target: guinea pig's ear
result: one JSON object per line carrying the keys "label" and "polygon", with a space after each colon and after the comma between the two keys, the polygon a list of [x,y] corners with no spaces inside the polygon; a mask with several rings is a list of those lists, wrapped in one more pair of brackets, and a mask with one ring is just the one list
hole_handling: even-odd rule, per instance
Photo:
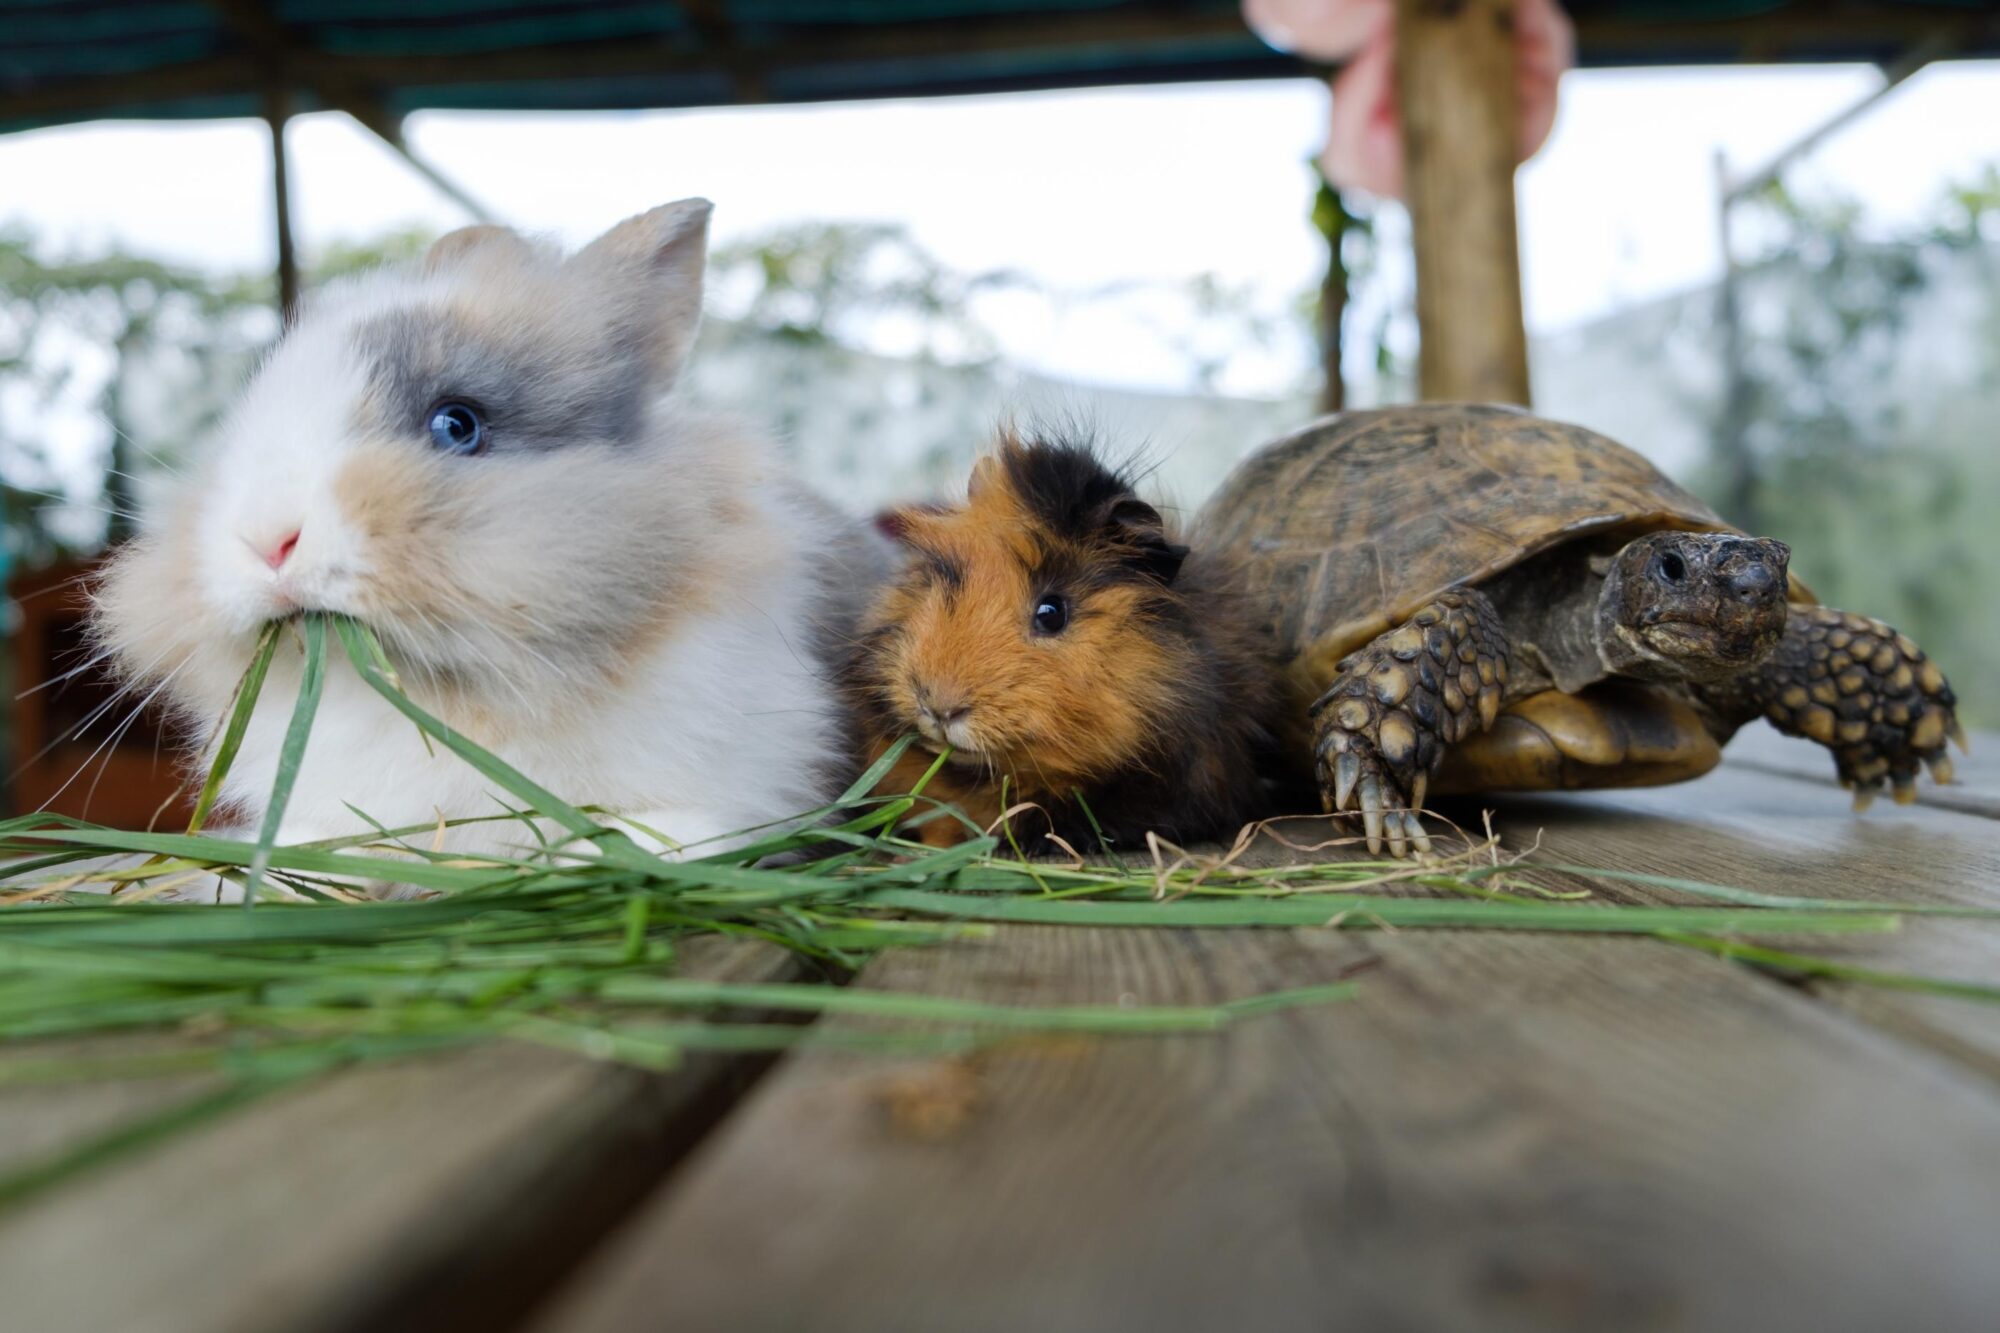
{"label": "guinea pig's ear", "polygon": [[899,543],[906,543],[912,540],[915,530],[920,527],[928,516],[942,512],[942,506],[923,504],[914,504],[877,511],[872,521],[875,528],[882,536]]}
{"label": "guinea pig's ear", "polygon": [[1164,584],[1171,584],[1178,575],[1188,553],[1188,548],[1168,540],[1164,519],[1153,506],[1129,494],[1112,499],[1104,508],[1100,527],[1114,544],[1129,551],[1126,562]]}
{"label": "guinea pig's ear", "polygon": [[967,500],[976,499],[980,494],[997,481],[1001,472],[1001,461],[994,455],[989,454],[978,457],[975,461],[967,483]]}
{"label": "guinea pig's ear", "polygon": [[531,252],[529,244],[510,228],[489,224],[479,224],[458,229],[444,235],[434,242],[423,259],[424,274],[433,274],[455,266],[476,251],[491,253],[504,250],[525,256]]}
{"label": "guinea pig's ear", "polygon": [[700,325],[710,201],[697,198],[670,203],[622,222],[576,254],[569,262],[629,299],[653,365],[655,381],[664,386],[677,379]]}

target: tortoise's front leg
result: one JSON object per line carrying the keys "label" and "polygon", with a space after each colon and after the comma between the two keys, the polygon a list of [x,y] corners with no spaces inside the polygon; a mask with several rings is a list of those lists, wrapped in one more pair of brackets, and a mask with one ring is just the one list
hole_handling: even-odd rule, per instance
{"label": "tortoise's front leg", "polygon": [[1941,671],[1911,640],[1880,621],[1815,605],[1792,608],[1780,644],[1760,666],[1736,678],[1697,688],[1702,702],[1731,728],[1762,714],[1782,733],[1810,738],[1832,751],[1841,785],[1853,789],[1856,809],[1865,809],[1888,779],[1899,804],[1913,800],[1920,766],[1928,764],[1936,781],[1949,782],[1953,772],[1946,750],[1947,738],[1966,745],[1955,712],[1955,696]]}
{"label": "tortoise's front leg", "polygon": [[1392,856],[1402,857],[1410,847],[1428,852],[1429,840],[1418,821],[1428,782],[1444,758],[1446,746],[1491,725],[1501,706],[1508,676],[1508,643],[1498,616],[1486,595],[1470,588],[1448,592],[1341,661],[1333,685],[1313,704],[1315,771],[1328,811],[1358,810],[1363,819],[1370,853],[1380,854],[1385,837]]}

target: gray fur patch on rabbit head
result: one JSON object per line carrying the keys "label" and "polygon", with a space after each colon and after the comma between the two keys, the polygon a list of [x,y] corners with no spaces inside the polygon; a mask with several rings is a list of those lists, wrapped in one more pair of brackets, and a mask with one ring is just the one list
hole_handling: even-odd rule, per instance
{"label": "gray fur patch on rabbit head", "polygon": [[[762,520],[752,451],[690,414],[671,393],[699,325],[708,203],[690,199],[631,218],[568,259],[500,228],[472,228],[444,237],[420,265],[358,276],[319,292],[252,382],[198,470],[107,581],[101,601],[103,632],[136,675],[212,658],[233,678],[261,625],[305,610],[350,614],[371,625],[410,676],[492,699],[533,697],[613,679],[670,628],[682,608],[718,601]],[[483,448],[464,456],[437,446],[430,421],[440,403],[471,403],[484,419]]]}
{"label": "gray fur patch on rabbit head", "polygon": [[649,403],[677,381],[699,325],[708,205],[687,200],[630,219],[567,261],[557,261],[503,229],[483,225],[452,233],[436,243],[425,261],[425,274],[446,289],[443,299],[385,312],[356,323],[353,342],[366,365],[367,391],[358,407],[357,429],[390,431],[425,420],[441,401],[468,401],[488,420],[491,453],[545,450],[583,443],[621,443],[640,433]]}

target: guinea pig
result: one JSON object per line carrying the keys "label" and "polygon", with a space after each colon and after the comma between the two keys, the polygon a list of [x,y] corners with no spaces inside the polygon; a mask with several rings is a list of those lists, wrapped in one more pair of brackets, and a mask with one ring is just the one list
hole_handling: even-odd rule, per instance
{"label": "guinea pig", "polygon": [[[678,844],[701,842],[815,808],[836,792],[854,757],[837,674],[873,580],[887,575],[886,543],[801,490],[763,438],[695,411],[673,392],[699,325],[710,204],[697,198],[630,218],[568,258],[500,227],[474,227],[444,236],[420,263],[348,278],[311,297],[199,460],[113,560],[95,596],[94,631],[139,694],[164,698],[207,744],[266,624],[320,611],[351,616],[373,629],[412,699],[565,799],[627,816]],[[364,831],[351,806],[392,827],[501,812],[494,785],[440,746],[436,751],[347,666],[336,645],[315,727],[279,837],[291,842]],[[223,793],[240,817],[260,817],[303,666],[287,635]],[[521,826],[504,822],[453,829],[447,847],[484,850],[529,842]]]}
{"label": "guinea pig", "polygon": [[[1082,441],[1016,437],[1009,431],[973,471],[964,505],[898,510],[885,525],[905,546],[904,565],[867,613],[845,679],[871,761],[907,733],[919,738],[888,775],[887,789],[908,792],[942,752],[950,755],[923,794],[954,802],[980,827],[990,827],[1007,805],[1034,804],[1013,822],[1041,850],[1040,832],[1052,833],[1080,852],[1096,850],[1099,834],[1114,847],[1141,848],[1149,831],[1176,842],[1230,836],[1255,815],[1272,749],[1279,676],[1252,629],[1236,612],[1225,571],[1177,542],[1158,510],[1138,497],[1132,480]],[[917,837],[941,846],[971,835],[964,822],[936,815],[916,824]]]}

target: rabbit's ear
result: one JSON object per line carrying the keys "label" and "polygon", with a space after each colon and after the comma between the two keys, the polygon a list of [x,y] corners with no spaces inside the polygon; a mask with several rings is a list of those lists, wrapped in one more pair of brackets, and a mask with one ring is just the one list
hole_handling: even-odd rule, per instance
{"label": "rabbit's ear", "polygon": [[699,197],[665,205],[621,222],[581,251],[569,262],[632,301],[639,334],[649,350],[656,381],[664,386],[678,377],[700,325],[708,222],[713,205]]}
{"label": "rabbit's ear", "polygon": [[532,248],[519,234],[505,227],[488,224],[480,224],[457,229],[441,237],[432,244],[424,257],[423,270],[428,275],[457,266],[474,252],[491,253],[504,252],[525,257]]}

